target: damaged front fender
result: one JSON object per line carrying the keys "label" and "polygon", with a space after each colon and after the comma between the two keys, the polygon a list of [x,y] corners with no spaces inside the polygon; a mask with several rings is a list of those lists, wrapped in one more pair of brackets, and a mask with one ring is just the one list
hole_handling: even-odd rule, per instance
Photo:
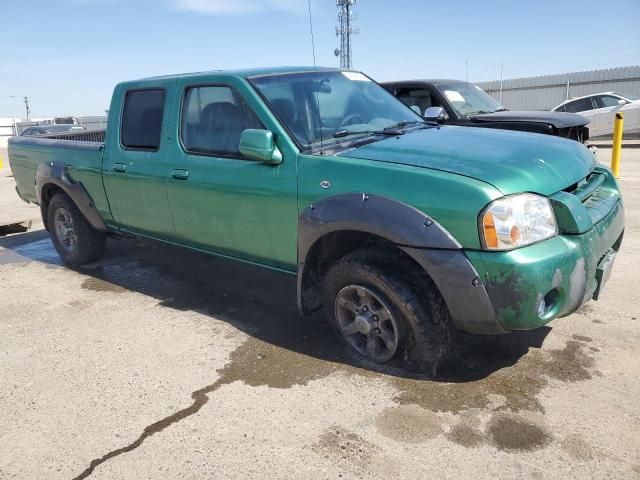
{"label": "damaged front fender", "polygon": [[518,330],[535,328],[546,324],[555,318],[570,314],[593,297],[598,288],[598,278],[597,271],[600,260],[612,250],[618,250],[624,229],[623,205],[619,203],[606,218],[582,235],[561,235],[534,245],[506,252],[492,252],[482,251],[466,252],[469,259],[480,275],[493,305],[499,324],[507,330]]}

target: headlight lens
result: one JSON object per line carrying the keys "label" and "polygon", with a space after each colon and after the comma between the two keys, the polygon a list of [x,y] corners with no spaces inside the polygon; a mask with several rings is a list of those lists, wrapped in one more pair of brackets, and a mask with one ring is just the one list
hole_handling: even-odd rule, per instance
{"label": "headlight lens", "polygon": [[540,241],[555,236],[557,232],[556,220],[550,203],[548,199],[539,195],[527,193],[505,197],[491,203],[481,216],[480,223],[481,234],[484,248],[490,250],[508,250]]}

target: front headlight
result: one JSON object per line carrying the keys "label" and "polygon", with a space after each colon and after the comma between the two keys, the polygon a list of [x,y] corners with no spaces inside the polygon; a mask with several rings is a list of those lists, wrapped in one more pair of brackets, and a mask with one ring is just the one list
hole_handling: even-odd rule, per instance
{"label": "front headlight", "polygon": [[550,202],[546,197],[529,193],[525,193],[501,198],[491,203],[481,214],[479,224],[483,247],[489,250],[507,250],[527,245],[555,236],[557,232],[556,220]]}

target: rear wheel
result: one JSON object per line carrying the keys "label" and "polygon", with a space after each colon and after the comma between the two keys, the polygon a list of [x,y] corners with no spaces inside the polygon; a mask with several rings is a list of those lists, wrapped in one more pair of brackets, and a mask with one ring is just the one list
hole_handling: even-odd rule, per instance
{"label": "rear wheel", "polygon": [[66,194],[58,193],[50,200],[47,211],[47,222],[54,246],[64,262],[71,265],[80,265],[96,261],[103,255],[106,243],[106,235],[94,229],[84,217],[73,201]]}
{"label": "rear wheel", "polygon": [[323,297],[324,308],[338,335],[354,354],[369,361],[384,363],[395,360],[408,369],[434,375],[451,348],[451,330],[448,311],[436,287],[428,278],[412,273],[413,266],[401,261],[395,261],[375,250],[366,249],[351,253],[334,264],[327,273],[324,280]]}

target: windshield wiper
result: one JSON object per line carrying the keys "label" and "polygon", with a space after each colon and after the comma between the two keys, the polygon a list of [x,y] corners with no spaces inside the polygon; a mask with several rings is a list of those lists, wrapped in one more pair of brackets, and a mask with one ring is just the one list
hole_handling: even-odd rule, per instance
{"label": "windshield wiper", "polygon": [[434,121],[416,120],[411,121],[407,120],[402,121],[395,124],[384,128],[383,131],[396,130],[402,128],[409,125],[413,125],[432,126],[439,126],[441,125]]}
{"label": "windshield wiper", "polygon": [[353,135],[366,134],[370,135],[374,134],[389,135],[393,135],[402,134],[405,132],[400,132],[383,129],[384,130],[366,130],[356,131],[342,130],[336,131],[333,135],[334,138],[340,138],[349,136]]}
{"label": "windshield wiper", "polygon": [[404,127],[410,124],[419,123],[425,123],[422,121],[412,121],[404,120],[397,123],[387,127],[383,128],[383,131],[396,130],[400,128]]}
{"label": "windshield wiper", "polygon": [[409,125],[420,125],[426,127],[440,126],[437,122],[423,121],[419,120],[411,121],[406,119],[395,124],[385,127],[380,130],[366,130],[356,131],[342,130],[336,131],[333,135],[334,138],[338,138],[358,134],[395,135],[401,135],[406,133],[400,129]]}

